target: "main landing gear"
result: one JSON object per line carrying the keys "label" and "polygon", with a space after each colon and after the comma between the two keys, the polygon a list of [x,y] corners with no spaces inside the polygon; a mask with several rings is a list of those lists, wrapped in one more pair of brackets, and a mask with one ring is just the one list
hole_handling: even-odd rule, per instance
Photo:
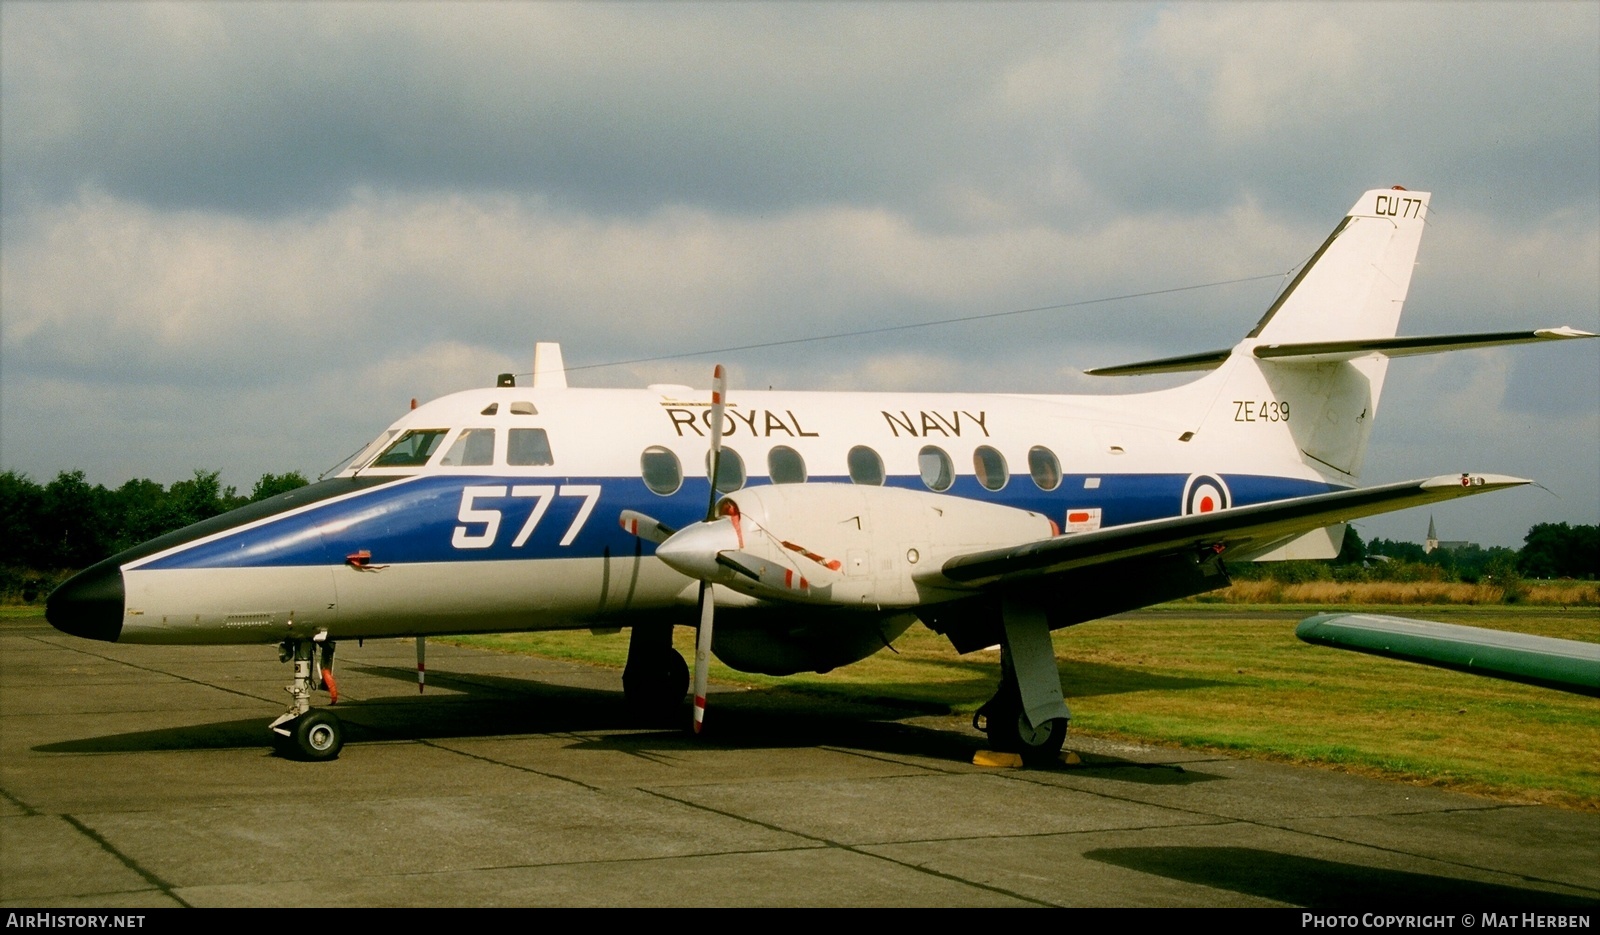
{"label": "main landing gear", "polygon": [[327,689],[331,703],[337,703],[337,687],[333,677],[335,643],[320,634],[312,639],[287,639],[280,646],[280,661],[293,661],[293,681],[287,689],[291,696],[291,707],[270,725],[275,746],[281,754],[309,761],[335,760],[344,745],[341,722],[330,711],[310,709],[310,701],[312,689]]}
{"label": "main landing gear", "polygon": [[1071,715],[1064,701],[1048,627],[1042,608],[1032,601],[1008,597],[1003,601],[1002,612],[1005,635],[1002,643],[1000,684],[995,695],[978,710],[972,722],[975,729],[985,731],[995,751],[1019,754],[1027,767],[1049,766],[1059,762]]}
{"label": "main landing gear", "polygon": [[622,679],[626,704],[634,718],[649,724],[676,722],[689,687],[689,669],[683,657],[672,647],[672,625],[636,625],[631,629],[628,656]]}

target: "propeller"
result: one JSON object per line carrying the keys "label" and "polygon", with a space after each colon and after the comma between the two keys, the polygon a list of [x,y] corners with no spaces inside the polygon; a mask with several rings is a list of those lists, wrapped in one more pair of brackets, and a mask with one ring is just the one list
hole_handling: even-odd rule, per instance
{"label": "propeller", "polygon": [[653,518],[633,510],[622,510],[620,516],[620,524],[623,529],[633,535],[657,545],[662,544],[677,531]]}
{"label": "propeller", "polygon": [[[693,712],[693,729],[696,734],[701,732],[705,713],[710,651],[712,642],[715,601],[709,581],[703,576],[700,581],[699,602],[700,617],[697,636],[693,682],[694,705]],[[710,420],[711,437],[708,468],[709,494],[705,520],[708,524],[715,519],[718,494],[717,485],[721,456],[721,443],[726,397],[726,380],[724,367],[719,364],[714,368]]]}

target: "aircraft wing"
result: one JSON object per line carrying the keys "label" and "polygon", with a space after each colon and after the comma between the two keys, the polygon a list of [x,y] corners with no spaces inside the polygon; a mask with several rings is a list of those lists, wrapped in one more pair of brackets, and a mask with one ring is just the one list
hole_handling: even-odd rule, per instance
{"label": "aircraft wing", "polygon": [[949,558],[940,569],[944,578],[963,584],[980,586],[1003,581],[1044,576],[1144,558],[1152,559],[1185,551],[1215,553],[1229,559],[1253,557],[1311,530],[1371,515],[1527,484],[1529,480],[1499,475],[1458,474],[1334,492],[1139,523],[1045,539],[1011,547],[974,552]]}

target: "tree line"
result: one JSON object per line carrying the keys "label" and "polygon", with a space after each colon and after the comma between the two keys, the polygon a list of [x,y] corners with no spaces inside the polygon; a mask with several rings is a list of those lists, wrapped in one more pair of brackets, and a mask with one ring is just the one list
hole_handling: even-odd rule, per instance
{"label": "tree line", "polygon": [[164,486],[149,479],[132,479],[116,489],[88,484],[82,471],[63,471],[43,486],[17,471],[0,472],[0,598],[14,600],[47,591],[69,571],[83,568],[122,550],[167,532],[309,483],[300,472],[262,475],[247,497],[220,483],[218,471],[195,470],[193,477]]}
{"label": "tree line", "polygon": [[1600,526],[1545,523],[1530,527],[1521,550],[1495,546],[1486,549],[1476,544],[1425,551],[1422,544],[1377,538],[1365,543],[1352,525],[1347,527],[1339,557],[1326,561],[1299,561],[1228,565],[1231,576],[1243,579],[1269,579],[1290,583],[1318,580],[1415,582],[1430,581],[1470,583],[1566,578],[1592,580],[1600,576]]}
{"label": "tree line", "polygon": [[[219,471],[195,470],[193,477],[165,486],[147,479],[134,479],[113,490],[87,483],[83,471],[63,471],[44,486],[15,471],[0,472],[0,600],[32,600],[74,571],[153,537],[309,483],[300,472],[262,475],[247,496],[219,483]],[[1364,543],[1353,527],[1347,527],[1341,554],[1335,560],[1229,565],[1230,572],[1237,578],[1271,578],[1287,582],[1317,580],[1462,581],[1505,580],[1507,576],[1536,579],[1600,577],[1600,526],[1544,523],[1530,528],[1521,549],[1472,546],[1424,552],[1420,544],[1379,539]]]}

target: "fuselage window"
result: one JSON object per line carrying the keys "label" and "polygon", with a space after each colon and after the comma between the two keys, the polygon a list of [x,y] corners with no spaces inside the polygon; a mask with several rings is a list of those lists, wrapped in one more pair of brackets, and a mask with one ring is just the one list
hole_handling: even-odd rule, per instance
{"label": "fuselage window", "polygon": [[424,465],[435,451],[444,436],[448,433],[447,429],[407,430],[369,466],[374,468],[393,467],[414,467]]}
{"label": "fuselage window", "polygon": [[[716,489],[723,493],[729,493],[739,489],[743,486],[746,478],[744,462],[739,454],[731,448],[724,446],[721,450],[717,463]],[[708,475],[711,467],[711,453],[708,449],[706,457]]]}
{"label": "fuselage window", "polygon": [[490,416],[497,414],[498,410],[498,402],[491,403],[481,411],[481,415]]}
{"label": "fuselage window", "polygon": [[681,485],[683,475],[680,461],[674,453],[664,447],[652,446],[644,450],[641,456],[641,471],[644,482],[651,491],[659,495],[666,496],[675,493]]}
{"label": "fuselage window", "polygon": [[1056,455],[1048,448],[1041,446],[1035,446],[1030,449],[1028,457],[1030,473],[1034,482],[1041,490],[1052,491],[1060,485],[1062,478],[1060,463]]}
{"label": "fuselage window", "polygon": [[772,448],[767,457],[770,481],[774,484],[804,483],[807,478],[806,468],[802,457],[795,449],[780,445]]}
{"label": "fuselage window", "polygon": [[974,470],[979,481],[987,490],[996,491],[1004,487],[1008,479],[1008,469],[1003,455],[994,448],[987,446],[980,446],[974,452]]}
{"label": "fuselage window", "polygon": [[508,430],[507,460],[509,465],[528,466],[550,465],[554,463],[552,450],[545,430],[540,428],[518,428]]}
{"label": "fuselage window", "polygon": [[494,430],[485,428],[469,428],[463,430],[441,460],[441,466],[487,466],[493,464],[495,436]]}
{"label": "fuselage window", "polygon": [[918,458],[921,477],[927,487],[935,491],[945,491],[952,485],[954,477],[953,462],[947,453],[938,447],[930,445],[921,449]]}
{"label": "fuselage window", "polygon": [[533,404],[527,401],[515,401],[510,403],[509,410],[510,414],[515,415],[536,415],[537,411]]}
{"label": "fuselage window", "polygon": [[876,451],[866,446],[857,446],[850,449],[847,456],[849,474],[854,484],[873,486],[882,486],[885,480],[884,466],[881,458]]}

